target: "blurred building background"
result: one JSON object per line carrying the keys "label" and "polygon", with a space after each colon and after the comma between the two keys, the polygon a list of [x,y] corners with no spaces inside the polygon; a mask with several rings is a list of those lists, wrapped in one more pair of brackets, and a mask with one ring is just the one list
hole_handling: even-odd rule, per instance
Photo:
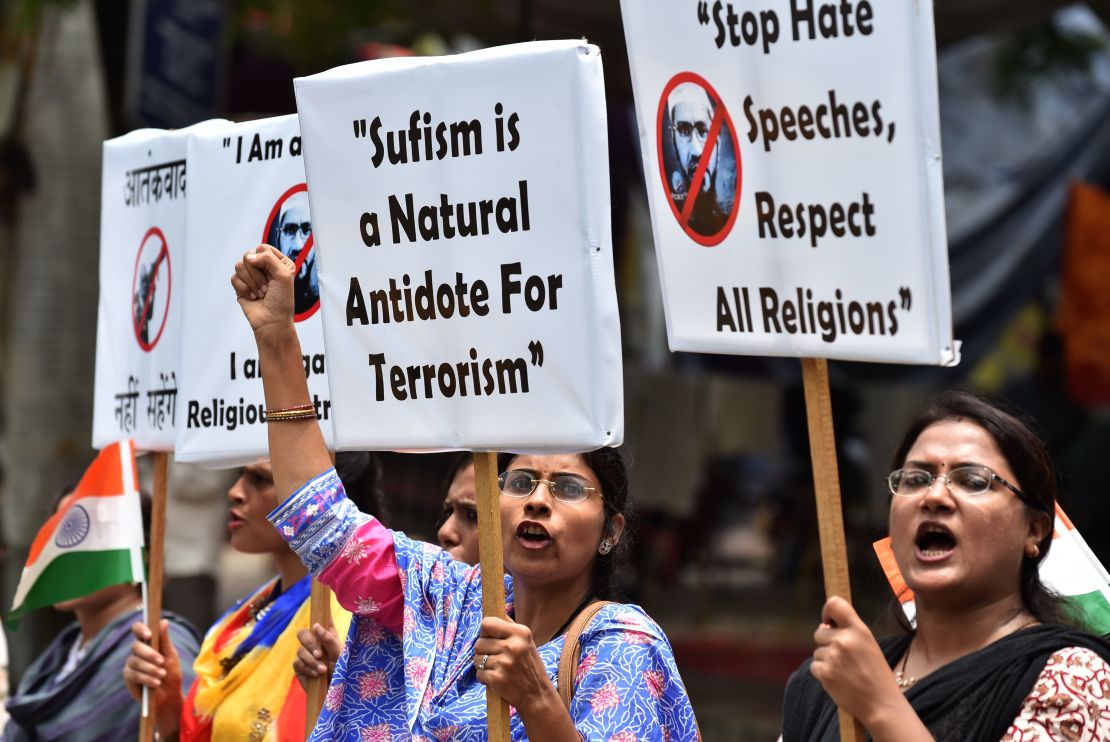
{"label": "blurred building background", "polygon": [[[601,46],[606,64],[614,237],[626,367],[627,446],[641,511],[636,556],[625,580],[629,596],[658,618],[670,635],[707,739],[775,739],[784,681],[807,655],[823,595],[799,366],[796,360],[671,354],[667,347],[618,0],[353,0],[307,3],[290,0],[0,0],[0,509],[3,558],[2,607],[8,606],[31,540],[63,486],[89,462],[97,290],[101,141],[141,126],[180,127],[214,115],[236,119],[295,112],[291,78],[350,61],[402,54],[438,54],[536,38],[585,37]],[[962,365],[944,369],[833,363],[832,384],[854,593],[864,615],[881,627],[889,593],[869,545],[885,533],[887,460],[912,408],[938,388],[964,384],[1005,395],[1032,413],[1056,454],[1063,476],[1064,505],[1103,561],[1110,561],[1110,503],[1100,468],[1110,442],[1110,0],[1071,4],[1055,0],[935,0],[948,229],[956,336],[964,342]],[[267,567],[223,549],[225,494],[231,475],[175,467],[167,548],[168,604],[204,624],[264,578]],[[442,493],[443,457],[385,456],[393,525],[431,539]],[[56,631],[58,619],[40,611],[9,639],[15,677]]]}

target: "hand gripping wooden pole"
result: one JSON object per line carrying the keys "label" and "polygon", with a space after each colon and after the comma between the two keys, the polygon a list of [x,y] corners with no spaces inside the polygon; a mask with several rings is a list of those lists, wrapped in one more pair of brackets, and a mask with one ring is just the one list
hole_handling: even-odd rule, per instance
{"label": "hand gripping wooden pole", "polygon": [[[154,479],[151,516],[150,539],[148,556],[149,562],[147,592],[147,618],[151,636],[150,646],[160,652],[160,622],[162,610],[162,598],[164,567],[165,516],[168,484],[168,452],[154,452],[153,457]],[[141,718],[140,729],[140,742],[149,742],[153,740],[156,722],[156,704],[155,693],[147,693],[147,715]]]}
{"label": "hand gripping wooden pole", "polygon": [[[474,456],[477,497],[480,560],[483,592],[482,598],[483,616],[505,618],[504,568],[500,511],[500,495],[497,483],[497,454],[493,452],[475,452]],[[487,689],[487,707],[488,739],[492,742],[506,742],[510,741],[508,706],[503,698]]]}
{"label": "hand gripping wooden pole", "polygon": [[[827,363],[824,358],[801,358],[810,447],[813,470],[821,554],[826,592],[827,597],[835,595],[851,602],[849,574],[843,520]],[[841,709],[839,716],[840,739],[844,742],[862,742],[864,735],[863,726]]]}
{"label": "hand gripping wooden pole", "polygon": [[[309,679],[306,694],[305,739],[309,737],[321,713],[328,688],[330,678],[326,674],[316,678]],[[331,594],[328,587],[313,579],[311,584],[310,603],[310,628],[317,624],[327,628],[332,627],[331,606]]]}

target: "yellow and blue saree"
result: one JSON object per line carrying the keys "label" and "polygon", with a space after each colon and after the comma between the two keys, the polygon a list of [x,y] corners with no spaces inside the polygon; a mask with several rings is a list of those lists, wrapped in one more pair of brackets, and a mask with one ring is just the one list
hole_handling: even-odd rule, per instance
{"label": "yellow and blue saree", "polygon": [[[207,742],[230,739],[272,742],[300,741],[304,739],[306,698],[293,673],[292,665],[299,647],[297,632],[309,627],[309,598],[311,579],[307,576],[288,589],[280,591],[276,580],[269,582],[236,605],[208,631],[194,665],[197,678],[186,698],[179,737],[182,742]],[[339,636],[346,635],[351,615],[332,599],[332,617]]]}

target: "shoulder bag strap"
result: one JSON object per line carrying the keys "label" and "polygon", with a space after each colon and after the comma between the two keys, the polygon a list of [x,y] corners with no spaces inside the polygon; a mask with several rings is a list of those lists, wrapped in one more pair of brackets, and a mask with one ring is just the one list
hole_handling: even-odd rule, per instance
{"label": "shoulder bag strap", "polygon": [[558,676],[558,691],[565,707],[569,712],[574,690],[576,670],[580,659],[581,649],[579,641],[581,633],[587,628],[598,612],[611,603],[611,601],[595,601],[579,612],[568,628],[565,637],[565,642],[559,663]]}
{"label": "shoulder bag strap", "polygon": [[[580,612],[567,629],[565,642],[560,659],[558,671],[558,691],[565,707],[569,713],[574,691],[574,680],[581,653],[581,647],[579,641],[581,633],[587,628],[597,614],[613,601],[595,601]],[[697,740],[702,740],[700,729],[696,728]]]}

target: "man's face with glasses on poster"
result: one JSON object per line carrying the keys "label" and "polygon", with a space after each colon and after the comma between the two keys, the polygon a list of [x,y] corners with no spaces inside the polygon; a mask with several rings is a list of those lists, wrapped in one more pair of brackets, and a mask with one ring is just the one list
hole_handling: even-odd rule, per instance
{"label": "man's face with glasses on poster", "polygon": [[[280,214],[274,227],[276,245],[283,254],[295,262],[301,262],[294,280],[294,305],[295,319],[301,320],[318,305],[319,297],[318,277],[315,268],[316,250],[310,243],[312,239],[312,226],[307,195],[303,190],[288,197],[282,205]],[[304,254],[307,247],[308,253]]]}
{"label": "man's face with glasses on poster", "polygon": [[671,118],[672,140],[679,167],[672,178],[671,190],[677,193],[688,190],[701,158],[707,154],[713,157],[708,164],[701,190],[707,193],[714,181],[716,161],[716,147],[709,153],[704,152],[713,116],[713,108],[708,95],[702,87],[693,83],[684,83],[677,86],[671,93],[668,99]]}
{"label": "man's face with glasses on poster", "polygon": [[289,206],[281,215],[278,230],[279,248],[283,254],[296,261],[308,238],[311,234],[311,224],[308,210],[306,205],[299,203]]}

